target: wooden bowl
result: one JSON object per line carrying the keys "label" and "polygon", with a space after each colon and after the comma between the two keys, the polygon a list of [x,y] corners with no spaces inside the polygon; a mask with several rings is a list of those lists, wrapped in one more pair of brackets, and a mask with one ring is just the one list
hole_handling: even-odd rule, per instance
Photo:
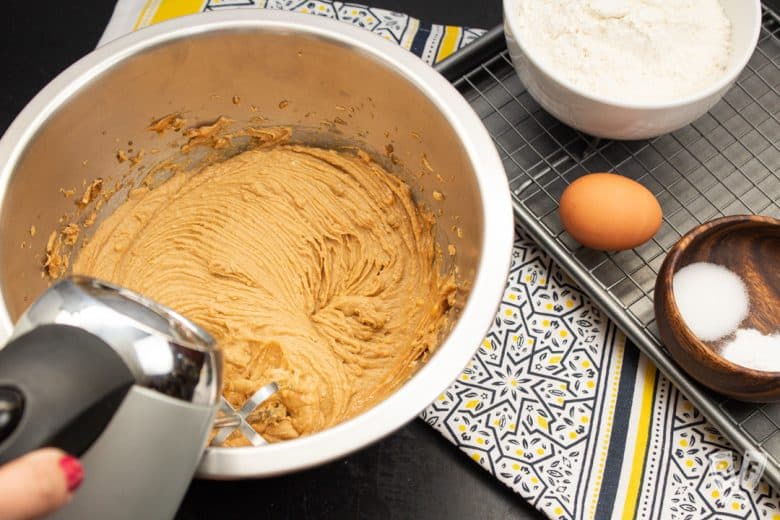
{"label": "wooden bowl", "polygon": [[780,221],[770,217],[750,215],[724,217],[699,225],[679,240],[665,258],[656,281],[654,303],[656,320],[662,341],[674,359],[694,378],[705,386],[731,397],[745,401],[767,402],[780,400],[780,372],[762,371],[740,366],[721,357],[717,343],[704,342],[695,336],[685,323],[676,304],[672,284],[674,274],[687,265],[697,262],[709,262],[724,266],[740,276],[746,285],[750,298],[750,311],[739,327],[757,329],[763,334],[775,334],[780,327]]}

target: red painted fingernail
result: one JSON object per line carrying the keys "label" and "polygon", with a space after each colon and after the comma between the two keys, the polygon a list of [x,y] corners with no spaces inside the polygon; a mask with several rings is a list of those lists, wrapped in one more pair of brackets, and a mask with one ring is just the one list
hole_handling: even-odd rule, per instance
{"label": "red painted fingernail", "polygon": [[83,467],[78,459],[67,454],[60,459],[59,464],[66,477],[68,491],[71,492],[75,491],[82,483],[84,475]]}

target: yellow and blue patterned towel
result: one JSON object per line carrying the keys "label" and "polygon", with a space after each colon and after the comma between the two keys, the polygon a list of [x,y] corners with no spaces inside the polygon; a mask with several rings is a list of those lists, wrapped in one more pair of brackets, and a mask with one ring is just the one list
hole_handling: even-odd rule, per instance
{"label": "yellow and blue patterned towel", "polygon": [[423,412],[421,417],[491,473],[551,518],[650,518],[657,519],[742,518],[780,519],[780,497],[763,482],[750,485],[741,478],[742,458],[675,387],[624,336],[535,243],[518,230],[506,291],[497,316],[478,352],[457,381]]}
{"label": "yellow and blue patterned towel", "polygon": [[[469,455],[472,459],[551,518],[755,518],[780,520],[780,497],[762,481],[753,486],[739,478],[743,459],[674,386],[654,367],[531,240],[518,231],[506,292],[492,328],[460,378],[423,412],[421,417]],[[401,45],[432,65],[471,42],[485,31],[466,28],[428,24],[403,14],[346,2],[318,0],[120,0],[100,43],[158,22],[183,15],[227,8],[274,8],[327,16],[365,28]]]}
{"label": "yellow and blue patterned towel", "polygon": [[99,45],[132,31],[169,19],[185,15],[231,8],[262,8],[286,10],[319,15],[337,19],[369,30],[413,52],[429,64],[437,63],[483,34],[484,30],[424,23],[417,19],[400,13],[349,2],[301,0],[120,0],[116,5],[114,14],[100,41]]}

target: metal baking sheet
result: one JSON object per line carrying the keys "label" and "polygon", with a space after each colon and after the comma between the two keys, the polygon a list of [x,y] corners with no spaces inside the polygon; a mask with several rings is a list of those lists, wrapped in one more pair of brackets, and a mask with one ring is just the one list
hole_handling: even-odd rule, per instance
{"label": "metal baking sheet", "polygon": [[[653,289],[657,273],[668,251],[681,236],[697,225],[720,216],[751,213],[780,217],[780,20],[775,4],[764,3],[763,26],[757,50],[732,90],[707,115],[677,132],[646,141],[622,142],[596,139],[569,128],[544,111],[529,95],[512,67],[500,26],[437,67],[462,93],[482,119],[496,143],[509,179],[518,226],[528,232],[691,400],[742,451],[759,450],[769,458],[765,477],[780,488],[780,403],[760,404],[737,402],[711,392],[693,381],[671,359],[660,342],[653,312]],[[663,226],[653,240],[633,250],[610,254],[583,248],[564,231],[558,215],[558,200],[566,185],[587,172],[617,171],[642,183],[656,195],[664,211]]]}

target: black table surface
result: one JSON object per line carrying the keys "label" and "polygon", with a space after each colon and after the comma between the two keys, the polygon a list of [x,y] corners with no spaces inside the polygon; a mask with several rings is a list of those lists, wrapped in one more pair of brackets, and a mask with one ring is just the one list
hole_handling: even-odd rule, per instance
{"label": "black table surface", "polygon": [[[182,519],[211,518],[231,519],[268,518],[445,518],[449,519],[542,518],[532,507],[484,471],[420,420],[415,420],[395,434],[347,458],[310,470],[277,478],[228,482],[194,480],[176,517]],[[0,45],[3,71],[0,77],[0,132],[4,131],[31,97],[63,69],[94,48],[111,15],[113,2],[106,0],[47,0],[43,2],[6,1],[0,15]],[[369,4],[405,12],[430,22],[490,28],[501,22],[501,0],[364,0]]]}

